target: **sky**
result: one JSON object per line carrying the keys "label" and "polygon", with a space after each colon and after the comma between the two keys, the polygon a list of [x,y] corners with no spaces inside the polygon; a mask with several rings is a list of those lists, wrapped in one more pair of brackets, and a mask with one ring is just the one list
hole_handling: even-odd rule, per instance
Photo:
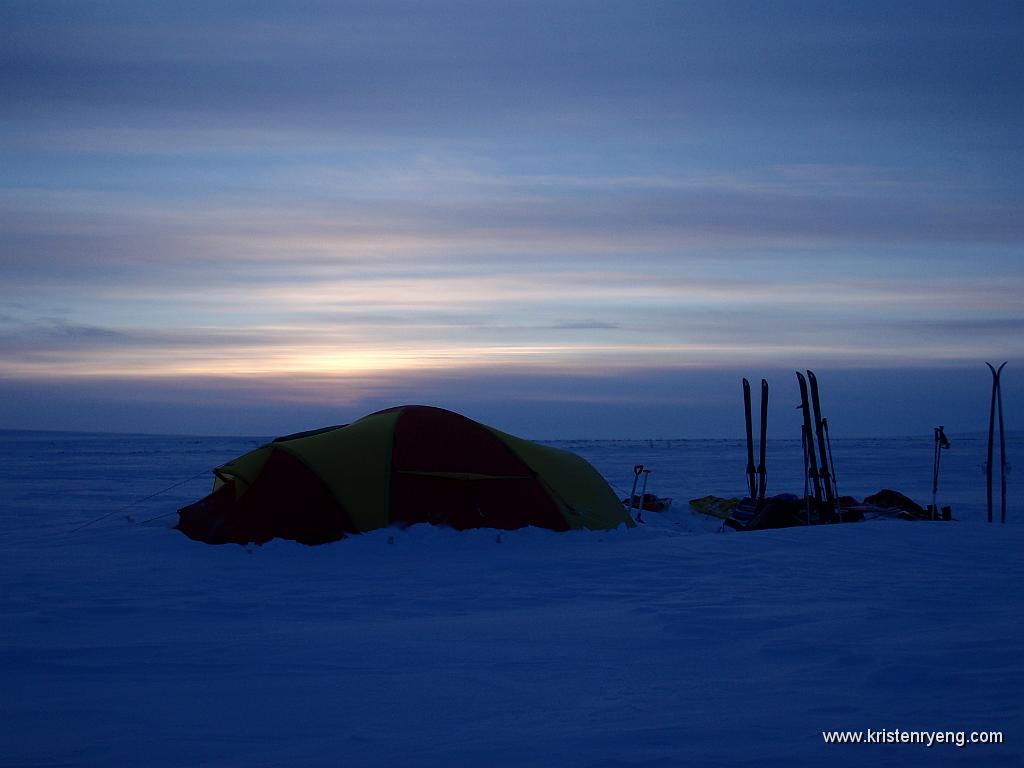
{"label": "sky", "polygon": [[743,434],[740,377],[770,379],[772,436],[799,438],[795,369],[816,369],[833,436],[925,434],[942,422],[953,432],[986,430],[991,379],[983,362],[1008,360],[1003,393],[1008,428],[1020,428],[1024,386],[1024,4],[1017,2],[558,2],[192,2],[3,0],[0,17],[0,428],[269,435],[346,421],[401,402],[439,404],[526,437],[731,437]]}

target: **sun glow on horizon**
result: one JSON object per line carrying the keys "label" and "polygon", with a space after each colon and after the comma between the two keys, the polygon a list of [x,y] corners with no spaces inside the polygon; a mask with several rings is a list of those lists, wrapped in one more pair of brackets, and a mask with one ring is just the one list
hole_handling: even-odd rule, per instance
{"label": "sun glow on horizon", "polygon": [[785,7],[755,18],[728,3],[565,5],[498,8],[440,2],[418,10],[330,3],[273,8],[208,2],[198,14],[170,5],[154,15],[138,4],[81,1],[73,11],[43,3],[14,3],[6,12],[0,145],[0,383],[25,395],[0,409],[0,427],[43,391],[70,410],[105,393],[142,400],[152,391],[186,411],[244,388],[253,404],[398,396],[428,381],[441,398],[550,401],[553,415],[583,397],[593,404],[664,395],[675,372],[817,366],[844,369],[974,366],[979,360],[1024,357],[1024,199],[1021,194],[1019,10],[969,7],[962,16],[873,2],[840,8]]}

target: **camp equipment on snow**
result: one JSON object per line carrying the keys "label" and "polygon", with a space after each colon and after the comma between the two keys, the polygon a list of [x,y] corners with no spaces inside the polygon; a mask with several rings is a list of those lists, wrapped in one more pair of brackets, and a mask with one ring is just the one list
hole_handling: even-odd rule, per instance
{"label": "camp equipment on snow", "polygon": [[[828,514],[826,507],[807,505],[806,499],[792,494],[780,494],[766,498],[761,505],[752,504],[749,498],[726,498],[707,496],[690,500],[689,504],[693,512],[722,520],[722,529],[728,527],[738,531],[746,531],[825,524],[839,522],[848,523],[880,518],[890,518],[911,521],[926,521],[932,519],[931,512],[900,492],[884,489],[860,501],[847,495],[836,500],[840,511],[838,516]],[[953,519],[949,507],[943,507],[941,520],[949,521]]]}
{"label": "camp equipment on snow", "polygon": [[[621,501],[628,509],[638,509],[636,520],[643,523],[641,511],[664,512],[672,505],[672,497],[660,497],[646,491],[648,477],[652,470],[641,464],[636,464],[633,469],[634,473],[634,480],[630,494]],[[642,474],[644,479],[642,486],[641,493],[637,495],[637,484]]]}
{"label": "camp equipment on snow", "polygon": [[693,512],[720,519],[724,521],[741,500],[737,498],[725,498],[712,495],[707,495],[702,497],[690,500],[689,504]]}
{"label": "camp equipment on snow", "polygon": [[373,413],[351,424],[281,437],[214,469],[215,481],[213,493],[180,511],[178,528],[192,538],[211,543],[261,543],[277,537],[308,543],[321,543],[394,524],[434,523],[461,529],[484,527],[514,529],[530,525],[563,531],[577,528],[606,529],[634,523],[606,482],[588,462],[571,452],[517,438],[450,411],[429,406],[408,405]]}
{"label": "camp equipment on snow", "polygon": [[632,496],[632,502],[629,497],[622,499],[622,503],[631,508],[647,511],[660,512],[664,512],[670,508],[673,500],[671,497],[660,497],[653,493],[644,493],[642,497],[637,495]]}

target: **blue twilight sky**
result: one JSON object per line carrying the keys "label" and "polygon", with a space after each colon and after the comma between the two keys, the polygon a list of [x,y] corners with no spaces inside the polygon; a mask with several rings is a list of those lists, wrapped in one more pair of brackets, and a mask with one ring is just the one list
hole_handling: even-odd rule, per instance
{"label": "blue twilight sky", "polygon": [[990,379],[982,362],[1008,360],[1005,389],[1008,426],[1020,425],[1024,386],[1024,2],[556,2],[185,2],[3,0],[0,8],[0,427],[267,434],[344,421],[404,401],[440,404],[529,437],[741,435],[740,376],[773,382],[773,434],[798,437],[794,368],[816,368],[835,436],[928,432],[938,422],[960,431],[986,428]]}

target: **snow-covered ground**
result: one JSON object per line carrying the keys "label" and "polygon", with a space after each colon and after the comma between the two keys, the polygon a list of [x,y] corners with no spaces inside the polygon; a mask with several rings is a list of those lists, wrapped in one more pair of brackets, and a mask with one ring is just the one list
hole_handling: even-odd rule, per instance
{"label": "snow-covered ground", "polygon": [[[633,462],[653,464],[652,491],[679,497],[673,510],[636,529],[601,532],[385,530],[315,548],[278,540],[262,547],[206,546],[172,531],[174,509],[209,489],[208,469],[259,442],[245,439],[126,437],[0,432],[0,762],[2,766],[565,766],[1021,765],[1024,754],[1024,510],[1013,474],[1009,525],[986,525],[977,440],[955,441],[940,497],[963,520],[955,523],[871,523],[734,534],[688,512],[690,496],[742,492],[743,446],[730,440],[563,443],[588,457],[619,489],[629,484]],[[889,485],[926,502],[930,493],[930,440],[837,442],[840,490],[861,495]],[[1001,745],[825,744],[822,730],[1002,731]],[[796,446],[779,443],[770,450],[770,492],[800,491]],[[148,500],[132,503],[183,480],[179,486]]]}

